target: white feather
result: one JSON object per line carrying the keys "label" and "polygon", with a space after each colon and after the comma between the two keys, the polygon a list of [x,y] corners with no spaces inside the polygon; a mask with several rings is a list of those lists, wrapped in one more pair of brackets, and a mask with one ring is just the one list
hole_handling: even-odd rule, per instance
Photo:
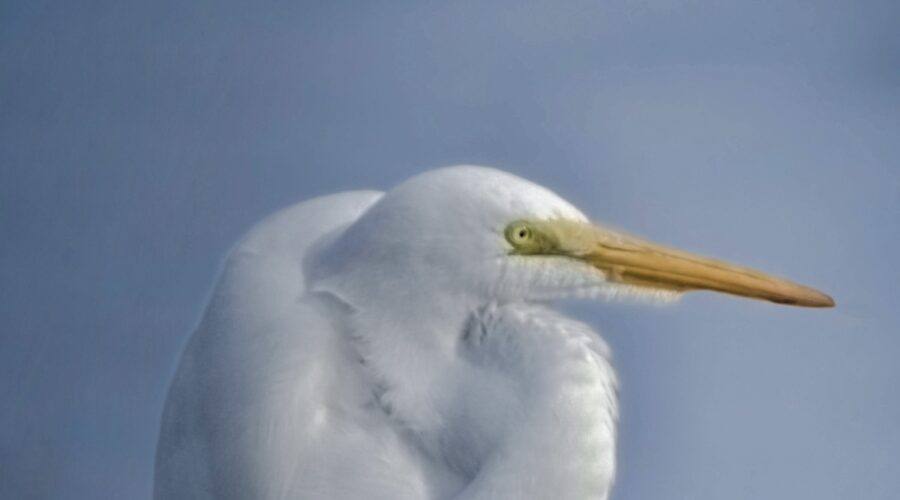
{"label": "white feather", "polygon": [[343,193],[298,204],[262,222],[231,253],[203,320],[185,349],[166,403],[157,454],[155,498],[160,499],[521,499],[606,499],[615,472],[616,385],[607,347],[588,326],[563,317],[533,302],[567,296],[618,295],[601,275],[562,259],[512,257],[502,235],[504,224],[523,217],[586,220],[582,213],[544,188],[495,170],[460,166],[431,172],[408,181],[385,196],[374,192]]}

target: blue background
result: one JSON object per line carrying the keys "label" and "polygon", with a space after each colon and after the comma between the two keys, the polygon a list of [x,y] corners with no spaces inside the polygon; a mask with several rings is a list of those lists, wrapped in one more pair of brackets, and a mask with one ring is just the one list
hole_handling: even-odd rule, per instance
{"label": "blue background", "polygon": [[462,162],[496,165],[549,186],[598,219],[667,243],[783,274],[833,293],[840,307],[833,310],[802,310],[700,293],[663,308],[637,304],[578,304],[567,307],[602,330],[617,354],[624,400],[617,499],[900,499],[900,314],[896,292],[900,284],[900,4],[894,1],[430,2],[0,1],[0,408],[0,498],[149,498],[159,413],[179,351],[198,319],[227,248],[260,217],[297,200],[344,189],[387,188],[422,169]]}

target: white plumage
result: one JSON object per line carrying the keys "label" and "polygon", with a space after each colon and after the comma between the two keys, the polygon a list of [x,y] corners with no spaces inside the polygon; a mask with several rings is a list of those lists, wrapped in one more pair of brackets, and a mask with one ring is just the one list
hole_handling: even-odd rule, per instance
{"label": "white plumage", "polygon": [[[615,473],[616,382],[606,345],[587,325],[565,318],[539,304],[547,299],[644,292],[661,296],[688,289],[705,288],[803,305],[818,305],[812,290],[741,269],[740,287],[716,274],[712,264],[656,247],[636,265],[634,249],[650,248],[646,242],[589,225],[584,214],[544,188],[500,171],[477,167],[451,167],[421,174],[387,193],[351,192],[319,198],[290,207],[260,223],[230,254],[203,320],[185,349],[165,406],[157,454],[155,492],[156,499],[435,499],[606,499]],[[675,278],[653,274],[675,261],[682,266],[701,266],[715,286],[685,279],[703,272],[679,269]],[[660,251],[670,260],[660,265]]]}

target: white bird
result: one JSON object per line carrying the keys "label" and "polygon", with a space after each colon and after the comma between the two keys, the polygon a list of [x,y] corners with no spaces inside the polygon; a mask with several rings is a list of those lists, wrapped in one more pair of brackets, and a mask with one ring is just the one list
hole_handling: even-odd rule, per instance
{"label": "white bird", "polygon": [[705,289],[800,306],[832,307],[832,298],[814,290],[750,270],[663,247],[592,224],[580,211],[547,189],[501,171],[479,167],[451,167],[420,174],[388,192],[349,192],[313,199],[278,212],[255,227],[230,254],[203,320],[185,348],[165,406],[156,458],[155,489],[156,499],[381,499],[385,500],[606,499],[614,479],[617,413],[616,380],[607,346],[588,325],[566,318],[540,304],[550,299],[626,295],[674,296],[683,291]]}

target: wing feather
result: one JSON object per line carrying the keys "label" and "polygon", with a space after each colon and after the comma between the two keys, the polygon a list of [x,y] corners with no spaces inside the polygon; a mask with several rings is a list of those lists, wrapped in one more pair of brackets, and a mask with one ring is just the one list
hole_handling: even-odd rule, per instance
{"label": "wing feather", "polygon": [[228,258],[201,324],[189,340],[170,388],[163,416],[156,463],[155,497],[160,499],[197,498],[285,498],[294,487],[300,469],[310,466],[312,454],[321,435],[319,427],[331,421],[330,413],[347,410],[340,406],[354,396],[345,389],[334,391],[334,385],[355,386],[345,378],[353,375],[335,369],[344,353],[320,302],[308,296],[301,262],[314,244],[351,223],[382,195],[377,192],[350,192],[310,200],[288,208],[262,221],[238,244]]}

